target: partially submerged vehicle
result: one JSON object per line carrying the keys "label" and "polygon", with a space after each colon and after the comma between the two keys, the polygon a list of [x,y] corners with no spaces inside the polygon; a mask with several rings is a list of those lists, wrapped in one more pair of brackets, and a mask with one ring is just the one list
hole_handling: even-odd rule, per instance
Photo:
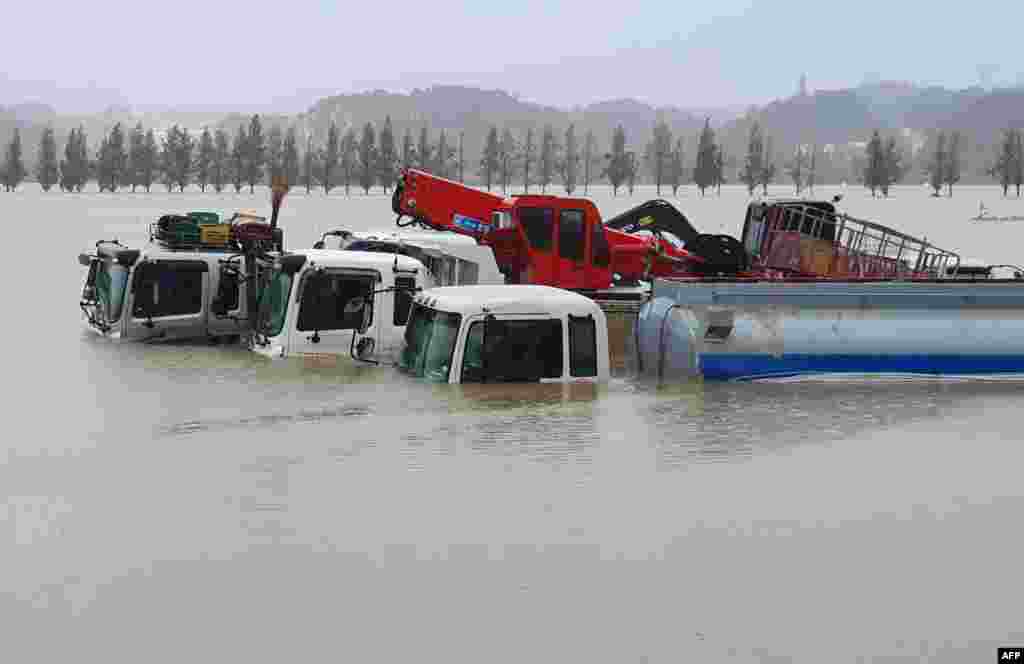
{"label": "partially submerged vehicle", "polygon": [[79,303],[87,328],[108,338],[141,341],[196,339],[235,339],[248,332],[249,302],[257,283],[244,277],[243,253],[254,248],[263,256],[281,252],[283,241],[280,229],[271,229],[264,218],[237,213],[227,223],[221,223],[217,214],[203,212],[184,216],[166,215],[150,227],[150,242],[141,248],[125,247],[115,240],[97,242],[93,252],[79,255],[80,264],[89,268]]}
{"label": "partially submerged vehicle", "polygon": [[431,275],[435,285],[446,285],[499,284],[504,283],[504,278],[489,248],[478,244],[473,238],[448,232],[418,231],[408,229],[359,231],[335,230],[323,234],[318,242],[314,244],[314,249],[333,249],[372,252],[403,255],[418,260]]}
{"label": "partially submerged vehicle", "polygon": [[[336,355],[362,361],[377,362],[392,360],[401,344],[413,298],[419,292],[438,287],[496,283],[501,278],[489,256],[472,255],[471,251],[452,252],[432,238],[391,238],[374,235],[363,236],[345,231],[334,231],[327,234],[316,244],[317,248],[283,255],[273,266],[263,300],[254,347],[257,352],[272,357]],[[337,248],[325,248],[327,238],[337,238]]]}
{"label": "partially submerged vehicle", "polygon": [[562,289],[532,285],[442,287],[418,294],[414,300],[398,364],[399,368],[411,375],[432,381],[446,383],[560,382],[602,382],[608,380],[610,371],[607,323],[604,313],[594,300]]}
{"label": "partially submerged vehicle", "polygon": [[[701,274],[742,269],[743,248],[730,236],[699,234],[671,204],[654,202],[631,210],[605,223],[593,202],[587,199],[544,195],[522,195],[503,197],[414,169],[405,169],[398,180],[391,204],[401,227],[414,225],[468,236],[492,251],[495,261],[507,284],[550,285],[587,294],[599,299],[619,297],[641,299],[647,290],[637,285],[658,275]],[[683,236],[685,248],[661,235],[646,237],[634,231],[653,228],[645,221],[649,218]]]}
{"label": "partially submerged vehicle", "polygon": [[738,380],[830,374],[978,376],[1024,374],[1024,284],[1021,269],[1012,267],[1006,278],[1000,278],[999,265],[965,265],[957,254],[880,224],[861,220],[838,212],[832,203],[821,201],[753,202],[748,208],[741,240],[750,266],[732,274],[682,276],[654,279],[652,298],[642,306],[636,326],[635,343],[640,373],[662,379],[693,378]]}

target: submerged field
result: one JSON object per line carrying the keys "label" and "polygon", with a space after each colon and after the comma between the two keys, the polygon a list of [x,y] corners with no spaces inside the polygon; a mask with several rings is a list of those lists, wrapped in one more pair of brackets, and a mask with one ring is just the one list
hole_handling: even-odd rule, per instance
{"label": "submerged field", "polygon": [[[621,376],[605,387],[453,386],[419,384],[388,368],[351,368],[268,362],[235,348],[115,345],[82,333],[76,304],[84,274],[74,257],[99,239],[143,242],[146,226],[164,212],[268,210],[268,193],[44,194],[29,186],[0,198],[7,234],[8,355],[4,377],[7,435],[0,447],[0,623],[11,660],[196,661],[435,661],[739,662],[984,661],[999,646],[1024,641],[1016,598],[1021,593],[1019,516],[1024,506],[1018,409],[1024,385],[951,381],[653,386]],[[862,189],[819,188],[818,195],[843,193],[846,212],[894,226],[975,259],[1018,264],[1024,223],[970,222],[982,201],[993,216],[1024,216],[1024,200],[1004,199],[994,187],[958,187],[952,199],[932,199],[922,187],[898,187],[889,199],[873,199]],[[390,199],[382,193],[325,196],[295,190],[286,199],[281,218],[289,248],[309,247],[327,229],[393,228]],[[701,231],[738,234],[748,196],[740,188],[701,198],[690,187],[672,199]],[[646,186],[630,197],[595,188],[592,198],[607,217],[655,195]]]}

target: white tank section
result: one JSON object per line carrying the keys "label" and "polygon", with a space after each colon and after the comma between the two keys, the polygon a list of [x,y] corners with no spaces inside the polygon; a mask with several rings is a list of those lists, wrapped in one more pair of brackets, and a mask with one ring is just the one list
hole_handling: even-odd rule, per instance
{"label": "white tank section", "polygon": [[1024,374],[1024,285],[1019,280],[966,282],[953,279],[934,283],[676,283],[669,280],[656,282],[654,297],[641,308],[635,330],[639,373],[663,380],[683,380],[691,378],[738,380],[831,374],[858,375],[1007,376]]}

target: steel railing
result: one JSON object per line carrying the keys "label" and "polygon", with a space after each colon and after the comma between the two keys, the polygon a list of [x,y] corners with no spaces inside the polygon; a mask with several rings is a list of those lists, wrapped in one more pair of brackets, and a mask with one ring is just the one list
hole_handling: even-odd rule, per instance
{"label": "steel railing", "polygon": [[[770,262],[771,249],[783,241],[783,233],[792,238],[794,233],[814,242],[810,250],[820,254],[830,252],[824,276],[880,278],[954,278],[960,265],[960,255],[933,245],[924,240],[877,223],[830,211],[812,204],[767,204],[767,216],[759,254]],[[800,272],[822,272],[825,261],[811,262],[816,267],[806,270],[802,261]],[[801,245],[802,254],[810,248]],[[764,265],[770,268],[780,266]]]}

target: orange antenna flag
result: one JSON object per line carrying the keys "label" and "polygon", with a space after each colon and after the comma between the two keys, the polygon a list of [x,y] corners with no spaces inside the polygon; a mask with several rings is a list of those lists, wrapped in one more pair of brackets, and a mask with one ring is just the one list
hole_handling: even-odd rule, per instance
{"label": "orange antenna flag", "polygon": [[285,196],[290,188],[286,177],[282,175],[273,176],[271,187],[272,195],[271,201],[272,205],[271,228],[276,228],[278,215],[282,203]]}

